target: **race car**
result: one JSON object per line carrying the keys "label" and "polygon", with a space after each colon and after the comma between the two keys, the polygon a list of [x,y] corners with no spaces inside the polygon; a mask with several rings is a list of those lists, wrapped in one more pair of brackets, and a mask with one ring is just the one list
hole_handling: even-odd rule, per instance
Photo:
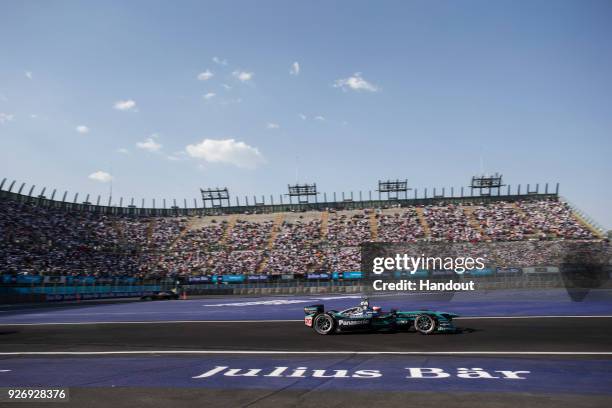
{"label": "race car", "polygon": [[151,294],[142,296],[140,300],[175,300],[179,299],[179,295],[177,290],[175,289],[171,289],[173,290],[155,292]]}
{"label": "race car", "polygon": [[452,322],[453,318],[458,317],[458,315],[451,313],[427,310],[407,311],[400,311],[392,310],[384,313],[379,306],[370,307],[368,299],[364,299],[359,306],[340,311],[331,310],[326,312],[323,305],[314,305],[305,307],[305,325],[312,328],[317,333],[323,335],[346,332],[383,331],[393,332],[398,331],[415,331],[425,335],[438,333],[459,331]]}

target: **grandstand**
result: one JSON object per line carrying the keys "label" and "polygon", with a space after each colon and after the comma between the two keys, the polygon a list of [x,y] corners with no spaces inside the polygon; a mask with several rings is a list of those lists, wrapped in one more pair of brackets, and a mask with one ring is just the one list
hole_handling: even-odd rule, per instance
{"label": "grandstand", "polygon": [[[476,196],[394,199],[372,201],[330,202],[259,206],[256,210],[249,206],[208,209],[202,208],[179,213],[177,209],[157,213],[154,208],[133,213],[134,208],[106,207],[50,200],[42,196],[23,195],[4,190],[0,191],[0,231],[4,238],[0,246],[3,275],[83,276],[105,277],[124,276],[146,279],[173,277],[243,275],[302,276],[312,273],[354,272],[360,269],[360,244],[367,242],[446,242],[457,243],[583,240],[599,240],[604,236],[554,193],[550,194],[547,186],[544,194],[517,194]],[[497,266],[515,266],[498,257]]]}

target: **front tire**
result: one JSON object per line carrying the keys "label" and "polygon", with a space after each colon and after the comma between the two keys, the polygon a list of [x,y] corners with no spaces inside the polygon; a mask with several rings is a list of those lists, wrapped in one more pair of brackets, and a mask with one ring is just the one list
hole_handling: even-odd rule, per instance
{"label": "front tire", "polygon": [[435,319],[429,315],[422,314],[424,315],[419,315],[415,318],[414,325],[415,330],[420,333],[426,335],[433,333],[437,327],[437,323]]}
{"label": "front tire", "polygon": [[335,319],[331,316],[327,314],[319,314],[314,318],[313,323],[313,328],[318,334],[323,335],[328,335],[333,333],[336,325]]}

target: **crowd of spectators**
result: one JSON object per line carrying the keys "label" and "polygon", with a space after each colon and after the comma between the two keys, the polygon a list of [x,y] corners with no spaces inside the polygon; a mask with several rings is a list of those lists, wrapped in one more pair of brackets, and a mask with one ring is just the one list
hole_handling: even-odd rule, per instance
{"label": "crowd of spectators", "polygon": [[511,241],[527,239],[537,234],[537,228],[531,217],[517,207],[510,203],[504,201],[491,203],[485,206],[479,205],[474,207],[473,214],[482,232],[483,238],[499,241]]}
{"label": "crowd of spectators", "polygon": [[301,273],[314,270],[321,268],[323,261],[321,235],[322,223],[320,219],[305,221],[299,220],[292,222],[286,221],[282,223],[276,236],[271,250],[270,251],[266,267],[266,271],[271,274],[286,274]]}
{"label": "crowd of spectators", "polygon": [[580,223],[576,221],[571,209],[567,203],[550,200],[541,200],[537,201],[521,201],[517,202],[517,207],[521,209],[524,214],[527,214],[530,221],[539,234],[540,238],[588,239],[593,238],[593,234]]}
{"label": "crowd of spectators", "polygon": [[377,218],[378,241],[383,242],[412,242],[425,237],[424,229],[421,224],[416,211],[413,207],[401,212],[396,211],[392,214],[379,214]]}
{"label": "crowd of spectators", "polygon": [[149,248],[158,249],[162,249],[168,246],[172,246],[179,237],[180,233],[186,228],[187,219],[176,217],[166,217],[164,218],[155,218],[149,225],[147,233],[147,242]]}
{"label": "crowd of spectators", "polygon": [[342,272],[357,271],[361,270],[360,266],[361,260],[361,253],[359,247],[344,247],[340,248],[327,248],[325,256],[326,264],[326,269],[330,271],[338,271]]}
{"label": "crowd of spectators", "polygon": [[208,262],[208,272],[211,274],[254,274],[258,272],[259,266],[263,260],[263,250],[235,250],[233,251],[216,251],[211,253]]}
{"label": "crowd of spectators", "polygon": [[424,206],[423,213],[429,228],[432,240],[437,241],[447,241],[451,242],[470,241],[476,241],[480,240],[481,236],[480,232],[471,225],[469,217],[466,214],[462,205],[450,204],[442,206]]}
{"label": "crowd of spectators", "polygon": [[27,273],[36,274],[41,273],[62,275],[87,273],[95,276],[120,271],[133,275],[138,274],[139,258],[133,254],[130,247],[124,247],[121,232],[116,221],[104,216],[53,209],[18,203],[10,200],[2,199],[0,205],[0,259],[3,273]]}
{"label": "crowd of spectators", "polygon": [[[3,273],[18,274],[73,275],[154,277],[209,274],[292,274],[323,270],[332,271],[354,271],[360,269],[360,244],[368,241],[389,242],[423,242],[437,241],[453,243],[503,242],[486,253],[500,264],[537,264],[539,259],[525,259],[524,250],[536,247],[529,254],[539,253],[536,246],[539,240],[587,240],[596,238],[592,232],[578,221],[567,204],[554,200],[529,200],[468,205],[446,204],[385,210],[371,210],[331,212],[325,223],[322,213],[315,213],[308,219],[295,219],[281,221],[244,215],[230,221],[228,216],[216,216],[213,221],[197,222],[197,217],[147,217],[131,218],[37,206],[0,198],[0,262]],[[548,246],[539,251],[545,258],[556,250]],[[521,241],[512,245],[504,241]]]}
{"label": "crowd of spectators", "polygon": [[204,225],[186,230],[184,234],[179,239],[175,245],[183,250],[189,251],[202,250],[206,250],[210,251],[218,249],[221,244],[226,231],[228,224],[227,220],[223,220],[219,222],[215,218],[210,224]]}
{"label": "crowd of spectators", "polygon": [[226,243],[230,250],[250,250],[261,249],[265,247],[269,240],[273,224],[273,221],[254,222],[243,220],[238,220],[229,233]]}
{"label": "crowd of spectators", "polygon": [[370,223],[367,211],[361,211],[361,212],[350,214],[339,213],[335,212],[331,214],[329,219],[327,239],[333,246],[340,247],[352,247],[357,246],[364,242],[371,241]]}

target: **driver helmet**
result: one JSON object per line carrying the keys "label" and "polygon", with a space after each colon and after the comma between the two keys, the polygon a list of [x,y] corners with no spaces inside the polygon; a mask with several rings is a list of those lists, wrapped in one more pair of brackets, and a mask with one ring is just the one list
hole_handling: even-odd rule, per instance
{"label": "driver helmet", "polygon": [[369,308],[369,302],[368,298],[363,298],[360,304],[360,305],[364,310]]}

